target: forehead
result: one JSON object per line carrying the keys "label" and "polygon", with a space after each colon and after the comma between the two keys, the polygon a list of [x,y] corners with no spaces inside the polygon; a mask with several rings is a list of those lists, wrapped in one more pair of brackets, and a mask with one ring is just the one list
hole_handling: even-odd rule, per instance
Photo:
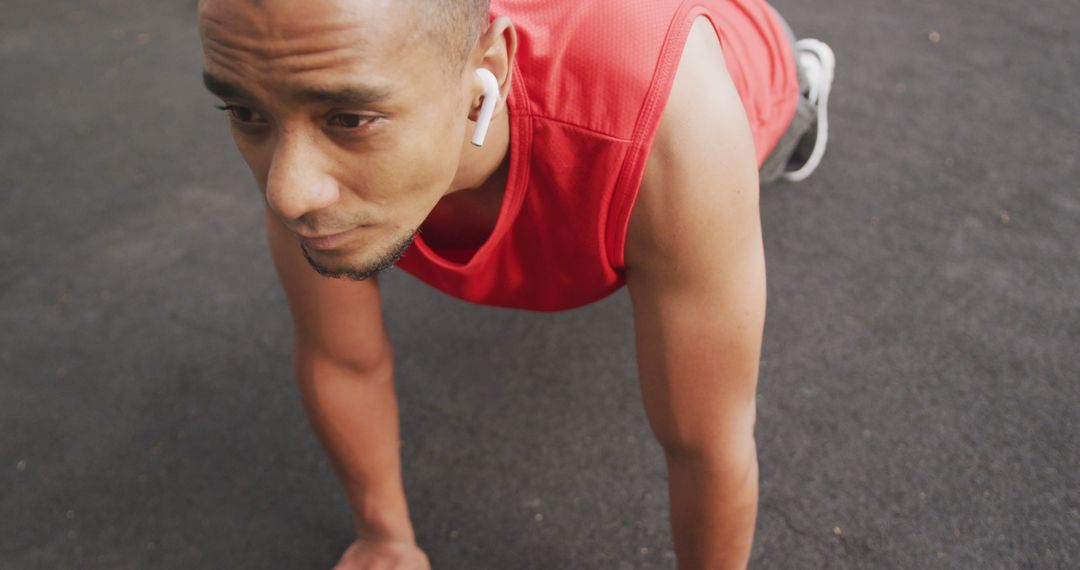
{"label": "forehead", "polygon": [[419,57],[413,26],[409,26],[408,2],[389,0],[202,0],[199,4],[199,23],[207,72],[243,81],[300,82],[322,82],[347,74],[350,79],[384,83],[387,88],[404,80],[402,70],[415,70],[427,58]]}

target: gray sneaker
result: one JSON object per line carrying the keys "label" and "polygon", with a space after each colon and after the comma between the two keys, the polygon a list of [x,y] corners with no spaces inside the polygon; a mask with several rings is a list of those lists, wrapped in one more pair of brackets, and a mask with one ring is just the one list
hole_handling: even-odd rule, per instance
{"label": "gray sneaker", "polygon": [[795,46],[799,59],[799,64],[805,74],[808,86],[807,92],[803,94],[817,111],[816,121],[800,140],[786,166],[782,179],[791,182],[798,182],[804,180],[814,172],[823,158],[828,140],[828,121],[827,106],[835,71],[835,56],[831,48],[819,39],[805,38],[797,41]]}

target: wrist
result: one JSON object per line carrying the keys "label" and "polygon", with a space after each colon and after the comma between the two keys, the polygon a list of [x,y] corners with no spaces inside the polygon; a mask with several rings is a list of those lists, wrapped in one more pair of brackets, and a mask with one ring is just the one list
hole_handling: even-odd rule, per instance
{"label": "wrist", "polygon": [[388,503],[374,504],[369,500],[361,509],[354,509],[354,523],[358,539],[383,542],[402,542],[415,543],[415,535],[403,496],[400,501],[393,501]]}

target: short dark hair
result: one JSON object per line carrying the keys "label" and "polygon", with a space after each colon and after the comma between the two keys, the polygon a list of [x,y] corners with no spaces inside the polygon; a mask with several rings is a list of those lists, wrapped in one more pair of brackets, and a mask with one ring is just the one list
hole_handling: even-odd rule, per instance
{"label": "short dark hair", "polygon": [[451,71],[460,74],[467,58],[474,48],[479,37],[487,27],[490,7],[489,0],[413,0],[413,5],[424,32],[433,41],[436,48],[445,52],[453,67]]}

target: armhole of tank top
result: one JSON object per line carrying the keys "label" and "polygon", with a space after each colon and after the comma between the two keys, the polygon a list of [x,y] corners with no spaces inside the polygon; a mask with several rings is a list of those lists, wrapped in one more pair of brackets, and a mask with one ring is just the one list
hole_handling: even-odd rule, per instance
{"label": "armhole of tank top", "polygon": [[[625,259],[624,252],[629,222],[659,122],[667,102],[682,53],[694,22],[698,16],[708,16],[706,6],[699,0],[684,0],[675,12],[661,48],[656,68],[634,130],[629,149],[611,196],[603,232],[603,236],[608,266],[615,271],[625,271]],[[717,30],[718,37],[723,44],[723,39]],[[715,31],[716,23],[712,22]]]}

